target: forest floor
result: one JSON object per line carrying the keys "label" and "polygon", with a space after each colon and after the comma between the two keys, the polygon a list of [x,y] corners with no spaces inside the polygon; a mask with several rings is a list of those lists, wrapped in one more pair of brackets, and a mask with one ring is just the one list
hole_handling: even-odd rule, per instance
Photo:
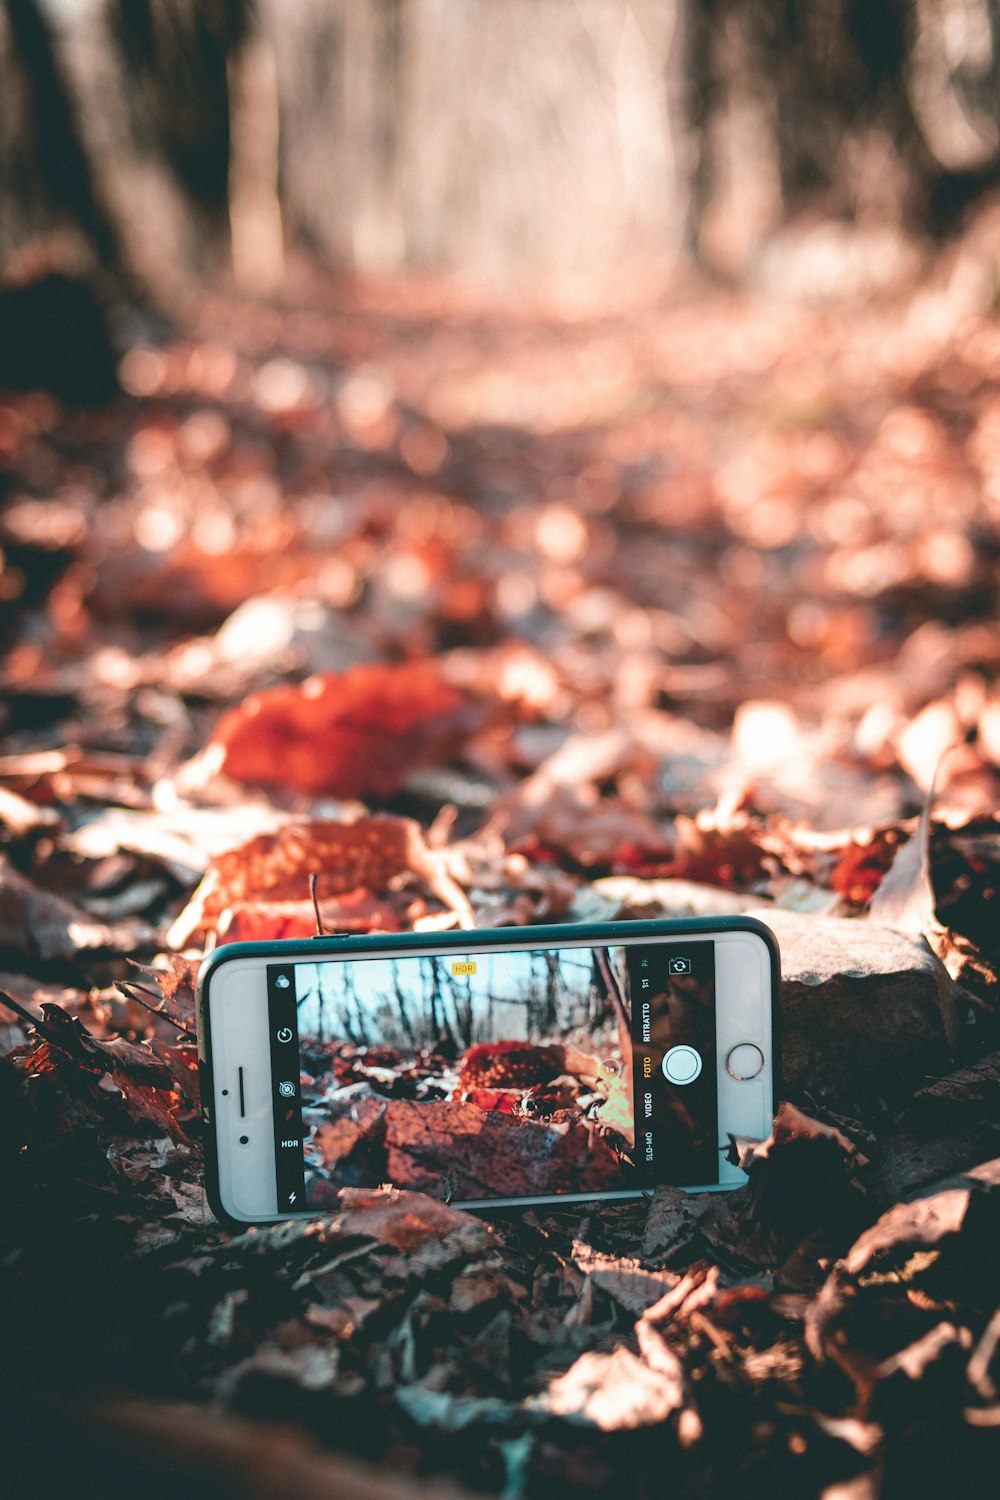
{"label": "forest floor", "polygon": [[[121,398],[99,412],[68,411],[43,394],[0,398],[0,612],[4,733],[0,769],[0,1046],[2,1475],[24,1495],[403,1496],[418,1477],[439,1493],[806,1496],[992,1494],[1000,1456],[1000,1031],[997,1008],[1000,744],[1000,320],[927,293],[891,308],[808,309],[698,288],[656,306],[548,316],[527,307],[476,308],[429,285],[344,286],[305,276],[279,307],[206,296],[173,340],[126,354]],[[232,1236],[205,1204],[192,996],[199,954],[219,938],[311,933],[310,873],[329,929],[382,930],[757,910],[783,946],[786,1098],[768,1144],[745,1147],[748,1186],[728,1194],[473,1217],[417,1194],[351,1189],[326,1217]]]}

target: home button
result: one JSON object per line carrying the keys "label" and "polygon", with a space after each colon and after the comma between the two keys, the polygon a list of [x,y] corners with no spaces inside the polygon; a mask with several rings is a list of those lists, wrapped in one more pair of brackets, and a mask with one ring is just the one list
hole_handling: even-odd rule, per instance
{"label": "home button", "polygon": [[726,1061],[727,1070],[731,1077],[739,1081],[747,1081],[756,1077],[762,1070],[764,1063],[764,1055],[759,1047],[750,1043],[736,1044],[729,1052]]}

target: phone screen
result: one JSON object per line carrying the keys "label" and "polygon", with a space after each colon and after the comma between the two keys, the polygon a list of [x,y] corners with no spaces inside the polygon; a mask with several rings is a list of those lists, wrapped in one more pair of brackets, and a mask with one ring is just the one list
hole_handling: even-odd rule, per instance
{"label": "phone screen", "polygon": [[660,1182],[709,1186],[720,1177],[714,942],[705,941],[364,958],[266,966],[278,1209],[333,1206],[342,1187],[391,1184],[469,1203],[550,1195],[631,1191]]}

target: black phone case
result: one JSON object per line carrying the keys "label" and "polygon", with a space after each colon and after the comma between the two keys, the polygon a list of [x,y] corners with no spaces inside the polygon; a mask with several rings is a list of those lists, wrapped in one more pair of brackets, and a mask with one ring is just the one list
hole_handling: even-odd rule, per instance
{"label": "black phone case", "polygon": [[[761,920],[744,916],[634,920],[620,922],[560,924],[481,930],[460,929],[439,933],[411,933],[312,937],[307,939],[233,943],[220,946],[205,958],[199,970],[196,988],[196,1004],[202,1123],[205,1131],[205,1169],[207,1198],[215,1215],[227,1228],[242,1234],[252,1223],[235,1219],[223,1206],[220,1195],[215,1128],[212,1106],[214,1095],[211,1040],[211,980],[216,971],[228,961],[243,958],[263,958],[276,961],[369,954],[373,951],[402,953],[431,946],[444,948],[509,947],[512,942],[537,941],[538,948],[553,947],[567,941],[592,940],[594,946],[610,945],[626,936],[632,939],[647,937],[661,938],[694,932],[707,935],[714,932],[746,931],[758,935],[769,949],[771,978],[772,1112],[781,1087],[780,956],[775,935]],[[254,1227],[266,1221],[252,1221]]]}

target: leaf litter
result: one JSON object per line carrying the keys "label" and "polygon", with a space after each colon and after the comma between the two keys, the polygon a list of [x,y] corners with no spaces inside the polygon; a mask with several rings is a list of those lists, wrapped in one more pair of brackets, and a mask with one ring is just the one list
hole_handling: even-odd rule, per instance
{"label": "leaf litter", "polygon": [[[90,426],[39,397],[4,397],[4,753],[0,758],[0,1000],[5,1379],[64,1400],[100,1433],[128,1419],[155,1445],[179,1410],[195,1413],[207,1466],[232,1464],[233,1436],[312,1471],[317,1447],[404,1475],[514,1497],[569,1492],[918,1493],[921,1474],[948,1473],[953,1493],[990,1493],[1000,1437],[998,945],[1000,723],[995,583],[986,551],[994,462],[995,329],[985,316],[937,339],[880,310],[786,312],[779,336],[764,304],[703,291],[691,306],[578,323],[470,315],[397,287],[330,297],[315,285],[308,369],[298,320],[275,309],[268,343],[247,307],[207,298],[185,338],[128,356],[135,390]],[[229,1235],[205,1209],[192,987],[200,953],[222,938],[300,936],[314,929],[310,875],[327,928],[383,931],[752,909],[772,921],[785,947],[786,1093],[768,1142],[731,1142],[749,1181],[731,1195],[694,1198],[664,1186],[647,1200],[471,1216],[416,1192],[344,1188],[317,1219]],[[377,1129],[412,1150],[404,1097]],[[602,393],[596,371],[614,353],[629,392]]]}

